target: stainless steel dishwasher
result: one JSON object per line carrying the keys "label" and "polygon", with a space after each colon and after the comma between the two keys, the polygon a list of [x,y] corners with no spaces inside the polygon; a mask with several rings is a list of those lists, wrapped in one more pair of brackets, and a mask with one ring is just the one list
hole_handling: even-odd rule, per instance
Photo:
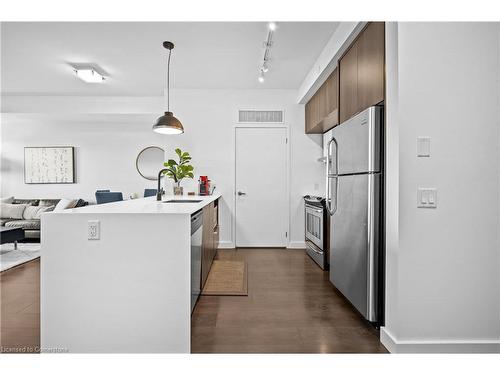
{"label": "stainless steel dishwasher", "polygon": [[201,266],[202,244],[202,210],[201,210],[191,215],[191,313],[192,313],[201,292]]}

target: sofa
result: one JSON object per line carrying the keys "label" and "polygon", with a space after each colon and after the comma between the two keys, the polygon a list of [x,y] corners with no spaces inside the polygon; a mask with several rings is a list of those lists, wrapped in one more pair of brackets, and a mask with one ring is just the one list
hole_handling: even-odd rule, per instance
{"label": "sofa", "polygon": [[[41,231],[40,224],[41,224],[40,215],[45,212],[55,211],[59,211],[64,209],[82,207],[89,203],[81,199],[70,200],[68,199],[17,199],[13,197],[1,198],[2,209],[0,213],[0,225],[3,227],[22,227],[25,231],[25,238],[32,240],[39,240]],[[16,208],[16,205],[22,205],[24,209],[20,206]]]}

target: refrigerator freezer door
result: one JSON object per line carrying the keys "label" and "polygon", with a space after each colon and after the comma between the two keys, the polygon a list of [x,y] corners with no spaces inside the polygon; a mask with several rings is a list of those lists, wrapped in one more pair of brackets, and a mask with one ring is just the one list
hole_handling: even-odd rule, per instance
{"label": "refrigerator freezer door", "polygon": [[[336,161],[337,171],[333,166],[330,175],[335,174],[341,175],[370,172],[379,172],[381,169],[380,163],[381,147],[381,108],[377,107],[370,107],[347,121],[334,128],[332,132],[333,136],[337,144],[337,149],[336,154],[338,159]],[[335,156],[335,150],[333,152]]]}
{"label": "refrigerator freezer door", "polygon": [[331,218],[330,231],[330,280],[335,286],[354,306],[366,319],[373,322],[377,322],[377,291],[378,269],[377,265],[379,241],[379,208],[380,174],[366,174],[362,175],[342,176],[338,177],[338,184],[330,184],[336,186],[337,192],[331,191],[333,204],[336,205],[336,211]]}

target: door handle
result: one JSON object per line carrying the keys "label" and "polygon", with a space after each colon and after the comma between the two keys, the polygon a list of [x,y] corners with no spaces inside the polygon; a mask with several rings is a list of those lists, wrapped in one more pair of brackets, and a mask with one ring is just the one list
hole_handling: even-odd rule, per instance
{"label": "door handle", "polygon": [[244,192],[239,191],[237,192],[238,196],[242,196],[247,194]]}

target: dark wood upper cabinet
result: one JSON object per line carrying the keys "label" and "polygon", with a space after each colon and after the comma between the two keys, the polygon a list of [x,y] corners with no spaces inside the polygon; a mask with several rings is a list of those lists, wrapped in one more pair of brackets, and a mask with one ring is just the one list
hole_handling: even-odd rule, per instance
{"label": "dark wood upper cabinet", "polygon": [[340,73],[339,82],[339,99],[340,123],[349,118],[359,110],[358,95],[358,44],[355,42],[339,62],[339,69]]}
{"label": "dark wood upper cabinet", "polygon": [[363,110],[384,100],[384,79],[385,47],[385,30],[383,22],[373,22],[368,25],[359,38],[358,43],[358,99],[359,109]]}
{"label": "dark wood upper cabinet", "polygon": [[305,129],[306,133],[314,133],[314,129],[319,121],[319,99],[318,95],[314,95],[307,103],[305,107]]}
{"label": "dark wood upper cabinet", "polygon": [[338,82],[339,84],[338,75],[338,69],[335,69],[333,73],[330,76],[325,83],[326,88],[327,106],[327,116],[337,111],[338,114],[338,105],[339,105],[338,101],[339,97],[338,93],[339,89]]}
{"label": "dark wood upper cabinet", "polygon": [[306,134],[323,133],[367,108],[383,101],[385,94],[385,22],[369,22],[344,54],[340,59],[338,66],[305,106],[305,130]]}
{"label": "dark wood upper cabinet", "polygon": [[349,49],[339,61],[339,98],[340,123],[344,122],[356,114],[371,106],[379,103],[384,100],[385,87],[384,84],[385,62],[385,24],[382,22],[370,22],[353,43]]}
{"label": "dark wood upper cabinet", "polygon": [[338,71],[336,68],[305,106],[305,132],[308,134],[321,134],[338,124]]}

